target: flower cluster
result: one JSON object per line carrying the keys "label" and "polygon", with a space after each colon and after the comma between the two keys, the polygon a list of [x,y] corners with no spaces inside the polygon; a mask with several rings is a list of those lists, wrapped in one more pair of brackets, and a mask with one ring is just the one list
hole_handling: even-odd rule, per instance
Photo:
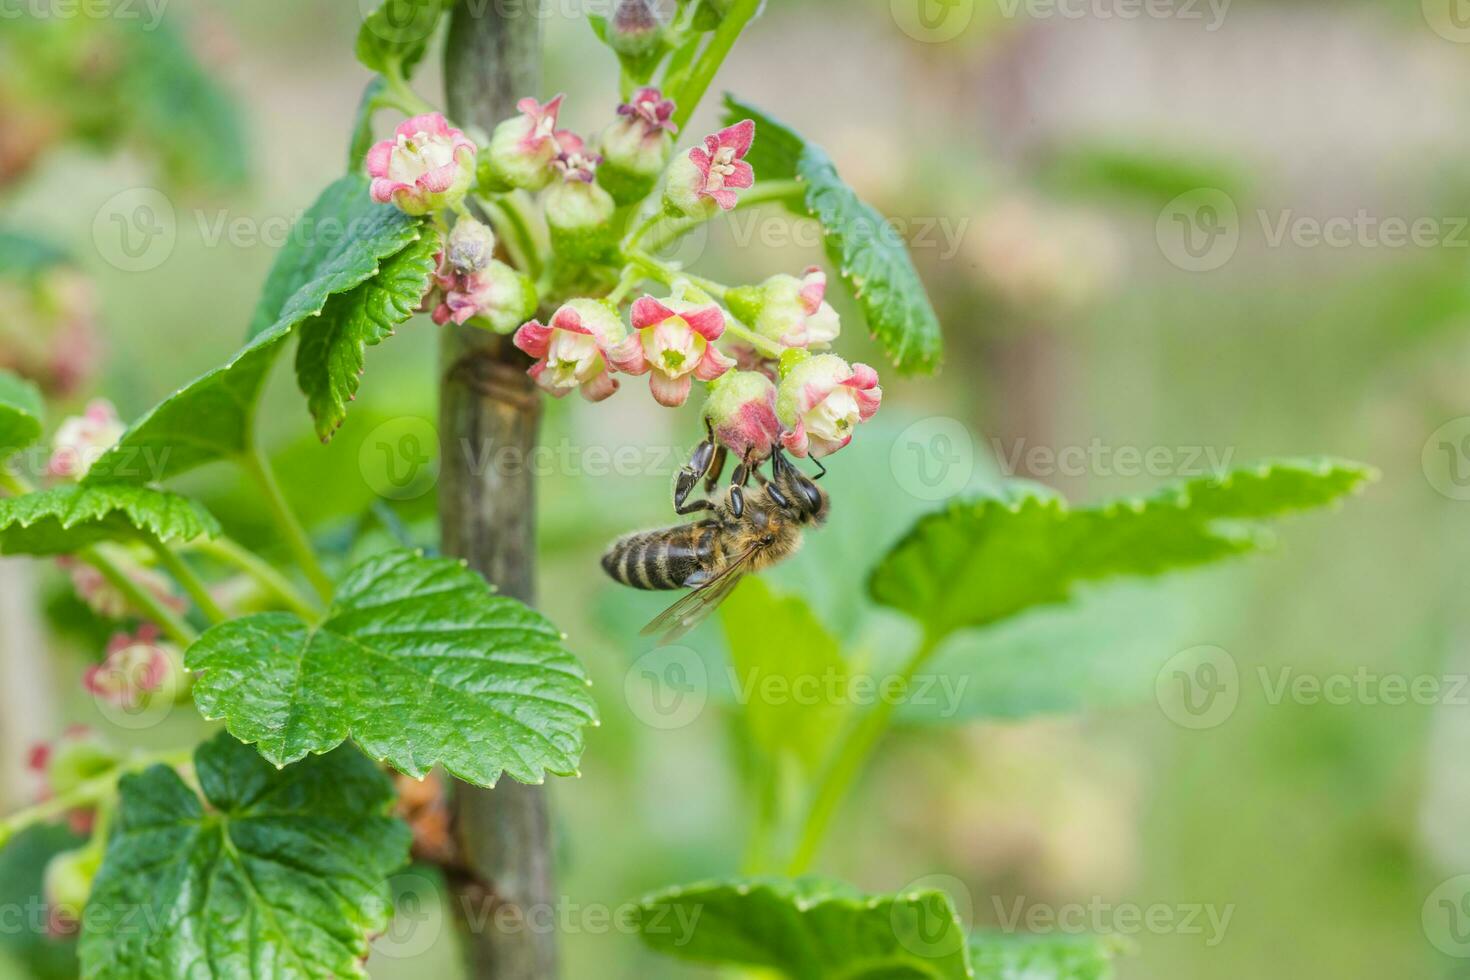
{"label": "flower cluster", "polygon": [[182,658],[178,648],[162,641],[159,630],[151,624],[144,624],[133,634],[116,634],[109,643],[104,661],[87,669],[83,679],[84,688],[95,697],[124,708],[133,708],[155,697],[176,698],[184,685]]}
{"label": "flower cluster", "polygon": [[[619,391],[619,375],[647,376],[651,395],[661,406],[682,407],[701,384],[708,391],[703,413],[721,442],[740,456],[763,459],[780,447],[797,456],[824,457],[851,443],[856,428],[878,410],[882,394],[875,371],[827,352],[842,334],[839,314],[827,299],[827,276],[820,268],[773,276],[755,285],[727,287],[686,273],[638,248],[649,230],[673,223],[675,235],[740,204],[740,192],[754,186],[757,176],[748,158],[756,137],[756,122],[747,119],[711,134],[685,152],[675,153],[677,107],[655,87],[636,90],[596,139],[588,141],[560,124],[565,97],[520,100],[517,115],[497,125],[482,151],[438,114],[419,115],[399,125],[394,138],[375,145],[367,160],[374,199],[416,215],[432,213],[446,239],[424,306],[436,323],[473,324],[513,336],[513,344],[533,360],[528,372],[536,385],[557,398],[576,390],[596,403]],[[496,228],[472,218],[464,198],[472,189]],[[633,291],[648,279],[662,284],[657,294]],[[447,213],[457,213],[451,232]]]}

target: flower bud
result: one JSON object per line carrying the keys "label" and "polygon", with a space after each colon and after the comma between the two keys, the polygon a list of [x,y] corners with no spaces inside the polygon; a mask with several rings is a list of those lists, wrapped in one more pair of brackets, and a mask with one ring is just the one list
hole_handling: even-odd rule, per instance
{"label": "flower bud", "polygon": [[567,133],[561,140],[562,151],[554,165],[563,179],[546,194],[545,214],[554,247],[559,256],[576,261],[597,261],[610,255],[616,243],[612,223],[617,207],[613,197],[594,181],[601,157],[586,152],[582,139]]}
{"label": "flower bud", "polygon": [[535,314],[538,302],[535,284],[530,278],[504,263],[492,259],[486,267],[475,273],[457,272],[446,264],[436,278],[436,288],[440,298],[432,313],[434,322],[441,325],[450,322],[482,326],[501,334],[509,334]]}
{"label": "flower bud", "polygon": [[533,191],[546,187],[556,175],[553,164],[561,151],[557,127],[559,111],[565,96],[559,95],[543,105],[532,98],[522,99],[517,106],[522,115],[500,123],[492,135],[487,153],[486,168],[491,185],[500,188],[517,188]]}
{"label": "flower bud", "polygon": [[608,26],[608,43],[619,55],[634,59],[653,54],[663,42],[665,26],[658,11],[649,0],[620,0]]}
{"label": "flower bud", "polygon": [[[135,608],[129,598],[91,565],[69,556],[57,558],[58,567],[68,573],[79,598],[94,612],[107,619],[122,619],[129,615],[141,615],[143,610]],[[169,579],[153,569],[145,568],[120,559],[123,573],[144,592],[175,613],[182,614],[188,606],[185,600],[173,592]]]}
{"label": "flower bud", "polygon": [[95,697],[125,708],[132,708],[157,698],[173,702],[182,696],[187,685],[180,651],[172,645],[161,641],[158,630],[150,625],[144,625],[134,635],[116,634],[109,643],[105,660],[87,670],[82,681],[85,689]]}
{"label": "flower bud", "polygon": [[48,463],[47,471],[52,477],[80,480],[107,451],[118,442],[126,430],[111,403],[103,398],[89,403],[83,415],[69,418],[62,423],[54,438],[53,451]]}
{"label": "flower bud", "polygon": [[778,390],[776,409],[778,418],[786,430],[781,437],[782,445],[796,456],[819,458],[829,455],[846,446],[851,440],[858,424],[871,418],[880,406],[882,394],[877,373],[865,364],[850,365],[837,355],[825,354],[810,357],[795,363],[783,377]]}
{"label": "flower bud", "polygon": [[775,412],[777,388],[768,377],[761,373],[749,371],[729,371],[713,383],[703,413],[713,427],[717,440],[740,458],[764,459],[770,455],[782,431]]}
{"label": "flower bud", "polygon": [[603,163],[598,172],[598,181],[620,205],[632,204],[646,196],[653,188],[672,154],[677,126],[671,121],[676,105],[670,100],[664,99],[659,89],[648,87],[637,91],[630,102],[618,106],[619,118],[604,131],[601,138]]}
{"label": "flower bud", "polygon": [[528,322],[516,332],[513,341],[516,347],[538,360],[528,371],[537,385],[556,397],[562,397],[576,387],[588,401],[597,402],[611,396],[619,386],[608,369],[612,349],[625,339],[627,330],[617,310],[605,301],[589,299],[573,299],[556,311],[548,326],[535,321]]}
{"label": "flower bud", "polygon": [[116,768],[122,755],[92,730],[83,726],[72,726],[52,743],[43,743],[32,748],[28,767],[42,779],[41,796],[47,798],[66,793],[86,782]]}
{"label": "flower bud", "polygon": [[493,229],[472,217],[463,216],[456,223],[448,238],[447,261],[458,273],[475,273],[487,268],[493,259],[496,241]]}
{"label": "flower bud", "polygon": [[650,374],[650,387],[655,400],[667,407],[678,407],[688,399],[694,380],[713,381],[734,366],[734,362],[713,345],[725,329],[725,315],[717,304],[695,304],[676,297],[663,302],[646,295],[633,304],[632,321],[635,332],[612,352],[611,361],[618,370],[635,375]]}
{"label": "flower bud", "polygon": [[755,133],[755,122],[746,120],[705,138],[704,144],[675,159],[668,172],[665,193],[665,209],[691,217],[709,217],[717,208],[728,210],[734,208],[738,200],[736,191],[754,186],[754,169],[744,159],[752,144]]}
{"label": "flower bud", "polygon": [[368,174],[373,178],[371,192],[373,199],[381,203],[392,203],[409,215],[421,215],[458,205],[474,181],[477,146],[460,130],[449,127],[442,113],[427,113],[407,119],[396,128],[394,139],[380,142],[372,147],[366,158]]}
{"label": "flower bud", "polygon": [[62,852],[53,856],[47,864],[43,876],[43,896],[48,907],[47,933],[55,937],[73,935],[79,927],[83,910],[90,896],[92,885],[105,854],[101,847],[84,847],[77,850]]}
{"label": "flower bud", "polygon": [[759,286],[741,287],[730,292],[728,302],[733,313],[758,333],[787,347],[827,347],[840,333],[840,320],[837,313],[825,300],[826,275],[819,267],[809,267],[801,279],[785,274],[775,275]]}

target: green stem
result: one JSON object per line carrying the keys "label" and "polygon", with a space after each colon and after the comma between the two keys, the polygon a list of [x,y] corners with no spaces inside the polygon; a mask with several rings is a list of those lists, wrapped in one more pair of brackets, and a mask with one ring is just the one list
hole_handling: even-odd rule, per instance
{"label": "green stem", "polygon": [[514,265],[534,279],[539,278],[544,268],[530,228],[524,216],[511,199],[505,196],[498,196],[492,199],[481,199]]}
{"label": "green stem", "polygon": [[726,317],[724,335],[741,340],[749,344],[768,357],[779,360],[782,356],[785,350],[779,343],[755,333],[731,317]]}
{"label": "green stem", "polygon": [[[851,789],[876,746],[888,729],[898,704],[898,699],[882,699],[849,730],[847,737],[824,776],[803,823],[796,850],[787,868],[787,874],[794,876],[801,875],[809,869],[821,846],[837,810]],[[920,646],[903,667],[901,674],[905,688],[925,662],[932,656],[942,637],[927,633]]]}
{"label": "green stem", "polygon": [[225,622],[230,618],[217,603],[204,584],[186,562],[159,540],[155,538],[147,543],[158,557],[161,563],[180,584],[201,612],[214,624]]}
{"label": "green stem", "polygon": [[278,527],[284,536],[302,570],[324,602],[331,602],[334,587],[322,567],[306,532],[290,508],[262,450],[257,446],[241,457],[241,463],[262,491]]}
{"label": "green stem", "polygon": [[100,546],[94,545],[77,552],[77,558],[91,565],[112,585],[122,593],[134,607],[142,612],[146,618],[157,624],[169,638],[186,649],[197,637],[196,632],[153,595],[134,581],[121,566],[106,554]]}
{"label": "green stem", "polygon": [[267,562],[229,538],[222,537],[214,540],[206,540],[196,545],[198,551],[234,567],[245,574],[278,599],[286,606],[308,621],[316,621],[321,615],[320,608],[309,600],[283,575]]}
{"label": "green stem", "polygon": [[100,775],[83,782],[34,806],[18,811],[0,822],[0,847],[16,834],[37,823],[58,820],[71,810],[96,804],[115,795],[117,782],[122,775],[160,764],[175,768],[188,765],[194,750],[188,749],[146,754],[135,757]]}
{"label": "green stem", "polygon": [[[804,181],[793,179],[758,182],[754,187],[741,193],[734,210],[741,210],[777,201],[784,201],[805,193]],[[662,225],[658,232],[642,245],[642,251],[650,253],[660,249],[724,212],[715,212],[717,214],[677,221],[660,213],[653,216],[650,225]]]}
{"label": "green stem", "polygon": [[735,0],[708,45],[702,53],[688,80],[683,84],[675,97],[677,107],[673,120],[681,131],[686,125],[706,93],[718,71],[748,23],[757,13],[762,0]]}
{"label": "green stem", "polygon": [[433,106],[412,90],[403,75],[400,61],[391,59],[386,65],[383,75],[387,83],[389,92],[378,95],[378,103],[402,110],[410,116],[439,111]]}

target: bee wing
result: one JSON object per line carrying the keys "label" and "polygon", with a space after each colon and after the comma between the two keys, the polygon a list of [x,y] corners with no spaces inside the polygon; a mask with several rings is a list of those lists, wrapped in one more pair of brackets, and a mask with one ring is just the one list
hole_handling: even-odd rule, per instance
{"label": "bee wing", "polygon": [[660,634],[661,643],[670,643],[684,635],[704,620],[728,597],[744,576],[759,548],[753,547],[733,561],[718,575],[681,598],[641,630],[642,635]]}

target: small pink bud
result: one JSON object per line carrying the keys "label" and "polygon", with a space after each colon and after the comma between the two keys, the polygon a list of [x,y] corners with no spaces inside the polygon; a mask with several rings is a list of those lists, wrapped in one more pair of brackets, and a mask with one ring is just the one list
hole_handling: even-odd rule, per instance
{"label": "small pink bud", "polygon": [[619,387],[608,368],[611,352],[625,338],[627,331],[617,310],[602,300],[574,299],[562,306],[552,317],[549,326],[534,320],[522,326],[513,337],[515,346],[537,360],[528,372],[539,386],[555,397],[562,397],[577,387],[588,401],[597,402],[611,396]]}
{"label": "small pink bud", "polygon": [[488,267],[494,256],[496,240],[493,230],[487,225],[469,216],[461,216],[449,236],[447,248],[447,261],[458,273],[476,273]]}
{"label": "small pink bud", "polygon": [[505,187],[535,191],[546,187],[556,176],[553,164],[562,151],[558,141],[568,134],[557,129],[559,112],[565,96],[559,95],[544,105],[532,98],[522,99],[518,104],[521,115],[500,123],[492,135],[487,154],[487,168],[492,181]]}
{"label": "small pink bud", "polygon": [[758,372],[731,370],[713,383],[703,412],[713,427],[717,440],[740,458],[766,459],[770,455],[780,436],[782,429],[775,412],[777,388],[768,377]]}
{"label": "small pink bud", "polygon": [[602,134],[600,143],[604,161],[597,178],[619,204],[630,204],[642,199],[652,190],[672,154],[677,127],[671,120],[676,107],[673,101],[663,98],[659,88],[646,87],[637,91],[629,102],[619,106],[617,119]]}
{"label": "small pink bud", "polygon": [[126,430],[112,404],[104,399],[98,399],[89,403],[83,415],[69,418],[64,421],[54,437],[52,454],[47,467],[48,475],[59,478],[80,480],[104,453],[117,443]]}
{"label": "small pink bud", "polygon": [[562,179],[553,185],[545,199],[545,215],[554,247],[559,256],[575,261],[590,262],[608,258],[617,244],[613,221],[617,205],[612,196],[594,180],[602,158],[587,151],[581,138],[568,133],[560,141],[562,152],[553,164]]}
{"label": "small pink bud", "polygon": [[738,201],[737,190],[750,188],[754,184],[755,176],[751,165],[744,160],[755,138],[755,122],[746,120],[705,138],[704,147],[697,147],[677,158],[669,169],[665,193],[666,206],[678,213],[693,217],[709,216],[717,207],[726,210],[733,209]]}
{"label": "small pink bud", "polygon": [[717,304],[694,304],[676,296],[664,301],[645,296],[634,303],[632,310],[634,333],[613,352],[612,362],[618,370],[635,375],[650,374],[650,387],[656,401],[667,407],[678,407],[687,400],[694,380],[713,381],[734,366],[734,361],[713,346],[725,330],[725,314]]}
{"label": "small pink bud", "polygon": [[619,0],[608,28],[608,42],[620,55],[636,58],[653,53],[662,44],[665,25],[659,12],[649,0]]}
{"label": "small pink bud", "polygon": [[407,119],[396,128],[394,139],[382,141],[372,147],[366,158],[367,172],[372,177],[371,194],[378,203],[393,203],[407,214],[420,215],[458,205],[474,181],[477,146],[460,130],[450,127],[441,113],[427,113]]}
{"label": "small pink bud", "polygon": [[170,701],[177,699],[185,685],[181,654],[175,647],[161,641],[156,627],[143,626],[133,635],[117,634],[109,644],[105,661],[86,670],[83,682],[85,689],[95,697],[125,708],[133,708],[160,696]]}
{"label": "small pink bud", "polygon": [[797,456],[819,458],[829,455],[846,446],[851,440],[858,424],[871,418],[880,406],[882,394],[877,373],[865,364],[850,365],[837,355],[823,354],[796,361],[781,380],[777,398],[777,417],[786,430],[781,437],[782,445]]}

